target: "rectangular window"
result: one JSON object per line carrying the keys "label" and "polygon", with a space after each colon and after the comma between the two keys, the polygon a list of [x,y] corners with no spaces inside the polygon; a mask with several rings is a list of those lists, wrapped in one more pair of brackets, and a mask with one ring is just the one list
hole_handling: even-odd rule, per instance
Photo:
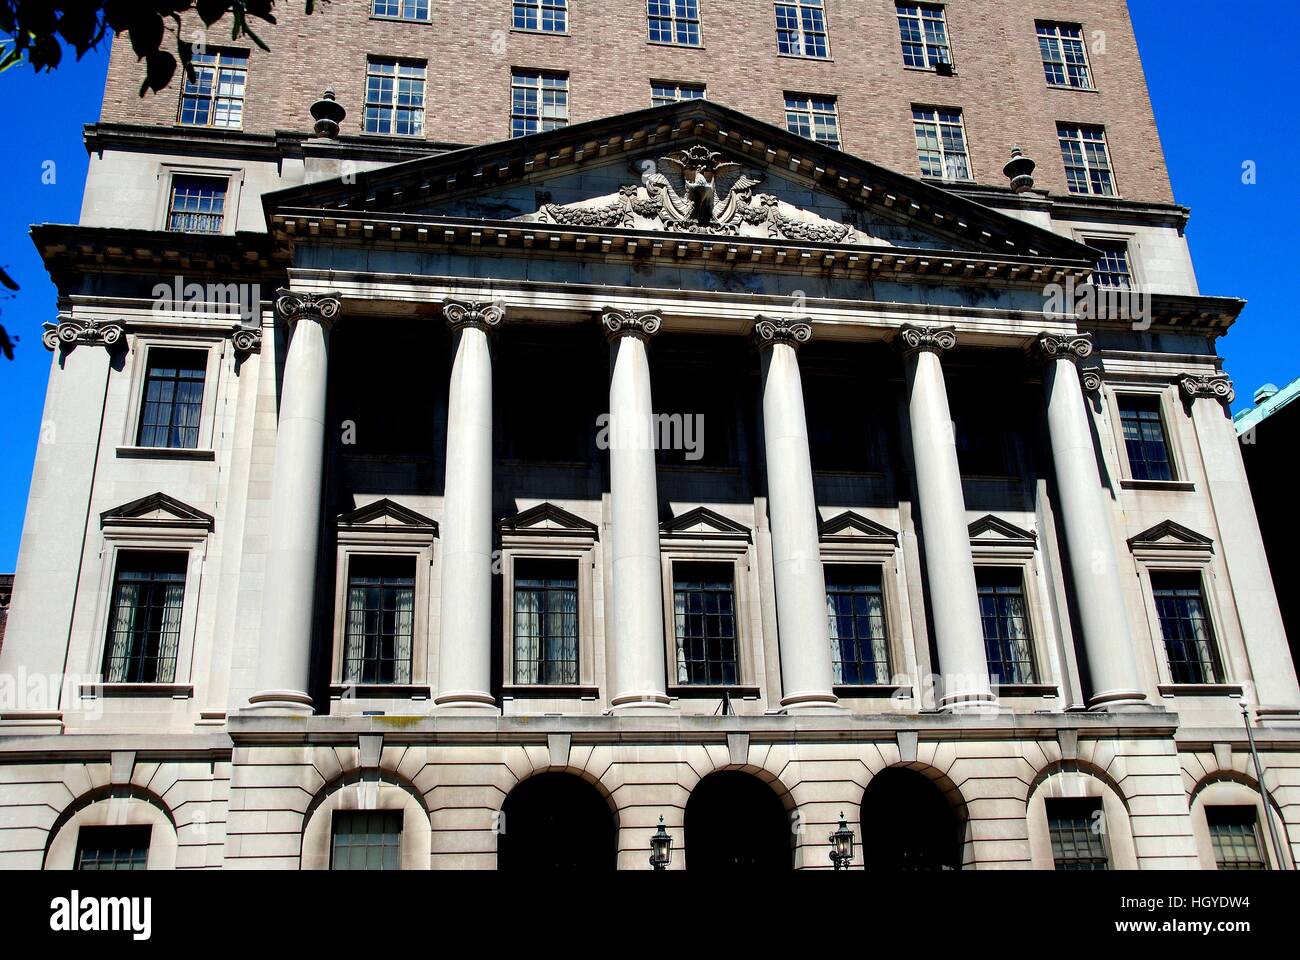
{"label": "rectangular window", "polygon": [[421,62],[372,57],[368,59],[364,129],[369,134],[420,137],[424,135],[424,109],[426,65]]}
{"label": "rectangular window", "polygon": [[705,99],[706,86],[702,84],[695,84],[668,82],[652,81],[651,85],[652,99],[652,106],[659,106],[686,100]]}
{"label": "rectangular window", "polygon": [[896,3],[896,9],[900,32],[904,62],[906,66],[932,70],[937,64],[951,64],[950,53],[943,6],[923,4]]}
{"label": "rectangular window", "polygon": [[1083,126],[1063,123],[1058,125],[1058,138],[1060,143],[1069,191],[1075,194],[1109,196],[1116,196],[1113,174],[1104,129],[1096,126]]}
{"label": "rectangular window", "polygon": [[978,567],[976,571],[977,589],[989,671],[996,683],[1003,684],[1031,684],[1036,682],[1032,647],[1033,643],[1030,619],[1025,597],[1022,572],[1019,568],[996,567]]}
{"label": "rectangular window", "polygon": [[1259,833],[1256,808],[1252,806],[1237,805],[1233,806],[1206,806],[1206,816],[1218,870],[1268,870],[1268,865],[1263,854]]}
{"label": "rectangular window", "polygon": [[520,30],[561,33],[567,32],[568,0],[513,0],[513,28]]}
{"label": "rectangular window", "polygon": [[682,685],[735,685],[739,680],[734,584],[734,565],[725,563],[679,562],[673,564],[674,624],[677,652],[677,682]]}
{"label": "rectangular window", "polygon": [[248,68],[248,53],[244,51],[214,49],[204,53],[193,52],[191,58],[194,75],[193,79],[186,77],[182,86],[178,117],[179,124],[230,129],[241,128]]}
{"label": "rectangular window", "polygon": [[1127,241],[1092,238],[1088,238],[1083,242],[1102,252],[1093,274],[1093,280],[1096,285],[1127,289],[1131,288],[1133,279]]}
{"label": "rectangular window", "polygon": [[837,148],[841,147],[836,98],[825,96],[794,94],[787,93],[785,97],[786,119],[788,132]]}
{"label": "rectangular window", "polygon": [[170,683],[174,681],[180,638],[182,613],[188,555],[184,553],[121,552],[117,561],[103,671],[105,681],[112,683]]}
{"label": "rectangular window", "polygon": [[197,233],[221,234],[224,226],[224,209],[228,187],[227,178],[181,175],[175,175],[172,179],[168,206],[167,229],[171,231]]}
{"label": "rectangular window", "polygon": [[1118,399],[1118,406],[1131,477],[1137,480],[1171,481],[1175,478],[1162,416],[1160,398],[1153,395],[1121,395]]}
{"label": "rectangular window", "polygon": [[152,828],[148,825],[116,825],[112,826],[85,826],[78,828],[75,870],[118,871],[146,870]]}
{"label": "rectangular window", "polygon": [[1052,86],[1093,89],[1089,70],[1085,43],[1080,25],[1038,21],[1036,28],[1047,83]]}
{"label": "rectangular window", "polygon": [[964,130],[962,111],[958,109],[913,106],[914,130],[922,176],[937,178],[947,181],[970,181],[972,177]]}
{"label": "rectangular window", "polygon": [[430,22],[430,0],[372,0],[372,16],[377,17],[422,22]]}
{"label": "rectangular window", "polygon": [[348,585],[343,678],[345,683],[374,684],[410,684],[414,625],[415,559],[410,557],[355,556],[348,562]]}
{"label": "rectangular window", "polygon": [[144,389],[143,402],[136,444],[142,447],[189,449],[197,449],[206,370],[207,354],[203,351],[163,349],[149,349]]}
{"label": "rectangular window", "polygon": [[815,58],[828,58],[827,30],[823,0],[778,0],[775,7],[778,51],[782,54]]}
{"label": "rectangular window", "polygon": [[576,560],[517,559],[514,566],[514,682],[518,684],[577,684],[579,680],[578,651],[578,565]]}
{"label": "rectangular window", "polygon": [[512,73],[512,95],[511,136],[515,138],[568,126],[569,120],[569,83],[567,74],[514,69]]}
{"label": "rectangular window", "polygon": [[886,684],[890,682],[890,674],[881,568],[877,566],[837,564],[825,566],[827,606],[832,653],[834,683],[844,685],[865,685]]}
{"label": "rectangular window", "polygon": [[698,0],[647,0],[647,10],[650,41],[660,43],[693,46],[699,46],[701,42],[700,24]]}
{"label": "rectangular window", "polygon": [[346,811],[336,810],[333,814],[332,831],[331,870],[400,870],[401,861],[402,811]]}
{"label": "rectangular window", "polygon": [[1105,871],[1109,869],[1109,863],[1103,841],[1101,800],[1094,798],[1054,798],[1045,800],[1055,870]]}
{"label": "rectangular window", "polygon": [[1151,577],[1153,593],[1165,647],[1172,682],[1179,684],[1203,684],[1220,682],[1213,629],[1203,593],[1200,573],[1194,572],[1152,572]]}

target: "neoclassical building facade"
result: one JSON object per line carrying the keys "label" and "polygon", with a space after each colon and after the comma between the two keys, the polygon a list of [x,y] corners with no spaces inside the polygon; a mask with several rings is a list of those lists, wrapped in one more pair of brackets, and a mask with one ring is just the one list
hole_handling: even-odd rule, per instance
{"label": "neoclassical building facade", "polygon": [[[1233,389],[1215,349],[1244,303],[1198,292],[1183,231],[1188,211],[1162,200],[1064,194],[1035,186],[1035,164],[1017,150],[998,183],[914,176],[705,99],[624,111],[497,142],[414,155],[347,133],[348,106],[329,95],[312,105],[313,134],[264,143],[143,125],[98,125],[83,224],[32,229],[61,297],[45,337],[53,362],[0,673],[0,867],[646,869],[659,825],[674,839],[670,869],[830,869],[831,834],[843,819],[857,838],[853,869],[1291,868],[1300,844],[1300,696],[1228,408]],[[114,183],[133,191],[150,173],[166,187],[162,220],[108,217]],[[225,170],[224,208],[189,181]]]}

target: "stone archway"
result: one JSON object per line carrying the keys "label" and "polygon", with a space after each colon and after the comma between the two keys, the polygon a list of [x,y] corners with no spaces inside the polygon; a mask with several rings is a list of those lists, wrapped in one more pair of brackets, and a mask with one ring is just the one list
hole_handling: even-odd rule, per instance
{"label": "stone archway", "polygon": [[498,837],[498,869],[520,871],[612,871],[616,865],[616,822],[608,804],[597,788],[576,775],[560,772],[548,772],[524,779],[509,793],[503,805],[501,831]]}
{"label": "stone archway", "polygon": [[923,774],[905,767],[894,767],[883,770],[872,779],[864,792],[861,810],[861,832],[864,869],[879,871],[922,871],[961,869],[961,821],[939,788]]}
{"label": "stone archway", "polygon": [[792,869],[792,829],[784,805],[770,786],[751,774],[738,771],[722,771],[705,776],[692,791],[685,808],[685,868],[705,872],[772,872]]}

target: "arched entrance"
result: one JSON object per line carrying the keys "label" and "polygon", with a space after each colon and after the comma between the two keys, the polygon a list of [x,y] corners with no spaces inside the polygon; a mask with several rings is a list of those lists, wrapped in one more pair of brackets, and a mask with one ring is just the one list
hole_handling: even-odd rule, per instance
{"label": "arched entrance", "polygon": [[723,771],[706,776],[692,791],[685,812],[685,865],[688,870],[722,872],[773,871],[790,870],[792,865],[792,830],[784,806],[772,788],[751,774],[734,771]]}
{"label": "arched entrance", "polygon": [[861,810],[861,833],[865,869],[881,871],[923,871],[961,868],[961,822],[939,788],[927,776],[907,768],[889,768],[876,775],[865,789]]}
{"label": "arched entrance", "polygon": [[544,871],[557,870],[606,871],[616,867],[616,826],[610,807],[597,789],[577,776],[559,772],[539,774],[523,781],[510,792],[503,805],[503,829],[498,838],[498,869]]}

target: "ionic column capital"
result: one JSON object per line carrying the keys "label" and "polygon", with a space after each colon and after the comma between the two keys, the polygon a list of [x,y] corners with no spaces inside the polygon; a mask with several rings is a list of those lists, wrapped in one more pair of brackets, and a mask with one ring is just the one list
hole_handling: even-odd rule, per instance
{"label": "ionic column capital", "polygon": [[1087,393],[1095,393],[1100,391],[1104,377],[1104,371],[1102,367],[1097,365],[1092,365],[1087,367],[1080,368],[1079,372],[1082,389]]}
{"label": "ionic column capital", "polygon": [[809,319],[800,317],[786,318],[760,315],[755,318],[755,323],[752,333],[752,343],[761,351],[780,343],[784,343],[796,348],[812,339],[813,328]]}
{"label": "ionic column capital", "polygon": [[634,336],[646,342],[659,331],[662,325],[662,315],[657,312],[640,312],[629,310],[621,310],[610,307],[602,309],[601,321],[608,339],[613,340],[623,336]]}
{"label": "ionic column capital", "polygon": [[341,296],[338,292],[318,293],[294,291],[286,288],[282,288],[277,291],[276,310],[283,319],[294,323],[304,318],[314,320],[327,330],[331,329],[341,313]]}
{"label": "ionic column capital", "polygon": [[456,332],[468,328],[480,329],[488,332],[498,327],[505,319],[505,305],[499,302],[463,301],[448,299],[442,305],[443,314],[451,331]]}
{"label": "ionic column capital", "polygon": [[60,315],[56,323],[45,323],[41,341],[47,349],[52,350],[59,346],[70,348],[80,345],[100,345],[111,348],[120,341],[125,332],[125,325],[116,321],[86,321],[78,320],[66,315]]}
{"label": "ionic column capital", "polygon": [[1200,398],[1212,399],[1231,404],[1236,397],[1232,379],[1225,374],[1217,373],[1215,374],[1183,374],[1178,381],[1181,392],[1190,401]]}
{"label": "ionic column capital", "polygon": [[241,325],[233,329],[230,340],[237,356],[244,357],[254,353],[260,353],[262,344],[262,331],[260,327],[245,327]]}
{"label": "ionic column capital", "polygon": [[919,352],[929,352],[940,354],[955,347],[957,343],[956,327],[952,326],[922,326],[907,324],[901,328],[897,338],[906,357]]}
{"label": "ionic column capital", "polygon": [[1039,334],[1035,344],[1035,351],[1040,360],[1047,362],[1058,360],[1068,360],[1074,362],[1090,357],[1095,352],[1091,334],[1074,334],[1060,335],[1043,332]]}

